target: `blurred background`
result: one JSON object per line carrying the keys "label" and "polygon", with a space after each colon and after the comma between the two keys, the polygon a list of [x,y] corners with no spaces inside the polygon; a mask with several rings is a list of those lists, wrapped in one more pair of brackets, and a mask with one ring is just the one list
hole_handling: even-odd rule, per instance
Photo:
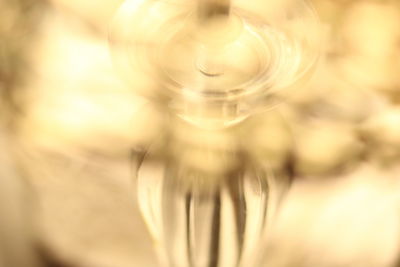
{"label": "blurred background", "polygon": [[[158,266],[150,237],[138,210],[129,159],[131,149],[150,143],[164,125],[162,114],[140,97],[120,79],[111,62],[107,41],[107,34],[113,15],[123,0],[82,1],[78,0],[2,0],[0,7],[0,267],[66,266],[77,267],[115,267]],[[314,77],[308,85],[282,104],[245,122],[247,130],[244,137],[250,148],[257,147],[257,155],[270,163],[276,170],[289,172],[293,179],[293,184],[274,225],[266,251],[268,266],[319,267],[400,267],[400,0],[311,0],[323,25],[323,55]]]}

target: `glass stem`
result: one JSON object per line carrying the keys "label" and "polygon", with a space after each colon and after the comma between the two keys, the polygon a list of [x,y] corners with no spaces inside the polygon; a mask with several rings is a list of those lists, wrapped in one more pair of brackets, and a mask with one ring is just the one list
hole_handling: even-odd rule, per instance
{"label": "glass stem", "polygon": [[228,17],[230,12],[230,0],[198,0],[197,13],[198,19],[200,24],[203,24],[217,17],[220,18],[225,16]]}

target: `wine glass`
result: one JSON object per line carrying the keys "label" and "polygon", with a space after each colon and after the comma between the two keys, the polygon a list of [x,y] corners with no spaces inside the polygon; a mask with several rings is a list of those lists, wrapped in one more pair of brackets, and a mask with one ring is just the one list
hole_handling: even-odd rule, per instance
{"label": "wine glass", "polygon": [[287,185],[280,183],[280,178],[264,165],[260,166],[246,154],[246,142],[239,138],[241,124],[246,118],[287,98],[309,78],[315,68],[319,53],[319,23],[313,10],[304,0],[200,0],[196,1],[180,0],[127,0],[116,13],[110,36],[110,46],[116,68],[137,93],[146,97],[167,113],[169,122],[165,130],[149,148],[136,154],[135,176],[137,181],[139,205],[165,266],[180,267],[212,267],[249,266],[252,256],[256,255],[259,243],[272,219]]}

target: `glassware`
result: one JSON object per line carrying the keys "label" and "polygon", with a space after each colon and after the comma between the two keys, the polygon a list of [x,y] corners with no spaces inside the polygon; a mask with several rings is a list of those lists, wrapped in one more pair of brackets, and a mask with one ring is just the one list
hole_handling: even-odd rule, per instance
{"label": "glassware", "polygon": [[219,4],[222,0],[193,1],[183,0],[128,0],[123,4],[115,17],[110,38],[112,56],[119,71],[138,93],[166,106],[174,113],[193,123],[197,123],[204,127],[229,126],[242,120],[251,114],[291,95],[312,72],[319,55],[320,43],[319,25],[313,10],[304,0],[255,0],[251,1],[243,0],[232,1],[228,14],[218,14],[205,20],[199,18],[202,9],[200,3],[215,1]]}
{"label": "glassware", "polygon": [[119,71],[138,93],[158,104],[168,115],[169,123],[159,140],[146,150],[138,153],[135,164],[139,204],[159,252],[164,265],[174,267],[221,267],[248,266],[257,250],[266,230],[288,185],[270,169],[253,161],[246,151],[246,141],[240,139],[241,122],[249,116],[286,98],[308,78],[317,62],[319,47],[318,23],[314,12],[304,1],[284,0],[263,1],[259,0],[248,1],[210,0],[189,1],[185,0],[128,0],[122,5],[115,18],[110,37],[111,49],[115,64]]}
{"label": "glassware", "polygon": [[148,149],[140,160],[135,160],[137,173],[138,196],[140,208],[158,249],[161,258],[165,266],[183,267],[192,266],[248,266],[258,248],[260,238],[273,218],[286,184],[269,170],[251,160],[238,139],[236,129],[202,129],[176,117],[168,133],[168,137],[162,138]]}

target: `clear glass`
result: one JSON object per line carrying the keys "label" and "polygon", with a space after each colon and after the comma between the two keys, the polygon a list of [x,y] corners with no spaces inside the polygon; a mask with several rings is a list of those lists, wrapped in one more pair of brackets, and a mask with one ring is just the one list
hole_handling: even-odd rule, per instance
{"label": "clear glass", "polygon": [[178,118],[173,118],[170,127],[163,136],[148,149],[139,153],[133,162],[138,191],[138,202],[145,221],[153,238],[163,267],[224,267],[251,266],[260,253],[259,249],[268,233],[268,228],[272,223],[282,198],[290,185],[290,180],[286,175],[274,173],[268,166],[255,163],[242,143],[236,129],[206,129],[198,127]]}
{"label": "clear glass", "polygon": [[[138,93],[165,105],[176,114],[193,123],[212,128],[217,125],[229,126],[238,122],[262,108],[266,108],[293,94],[303,81],[308,79],[318,59],[320,44],[319,24],[313,9],[304,0],[237,0],[230,3],[229,13],[213,17],[207,20],[199,19],[198,4],[207,1],[167,0],[128,0],[122,5],[115,18],[110,36],[111,49],[114,61],[119,71]],[[220,4],[220,0],[213,0]]]}
{"label": "clear glass", "polygon": [[[217,185],[206,188],[200,184],[202,179],[211,179],[207,177],[201,177],[202,173],[192,170],[185,171],[185,177],[180,177],[183,171],[174,163],[164,164],[146,159],[138,171],[139,201],[142,212],[157,245],[164,266],[179,267],[212,267],[249,266],[248,263],[254,255],[258,244],[267,224],[267,208],[271,203],[267,175],[260,170],[248,169],[233,173],[227,177],[218,177],[224,181]],[[187,184],[181,179],[191,179],[194,184]]]}
{"label": "clear glass", "polygon": [[312,73],[319,55],[318,21],[312,8],[304,1],[286,0],[200,0],[196,1],[178,0],[128,0],[122,5],[115,18],[110,36],[111,52],[117,68],[136,91],[159,105],[170,114],[171,121],[162,134],[161,144],[154,144],[151,150],[142,151],[143,157],[135,161],[139,201],[142,213],[153,237],[164,266],[175,267],[244,267],[253,266],[254,257],[259,254],[258,248],[289,184],[283,177],[276,177],[266,165],[258,166],[246,152],[246,144],[234,130],[250,115],[283,100],[295,91]]}

